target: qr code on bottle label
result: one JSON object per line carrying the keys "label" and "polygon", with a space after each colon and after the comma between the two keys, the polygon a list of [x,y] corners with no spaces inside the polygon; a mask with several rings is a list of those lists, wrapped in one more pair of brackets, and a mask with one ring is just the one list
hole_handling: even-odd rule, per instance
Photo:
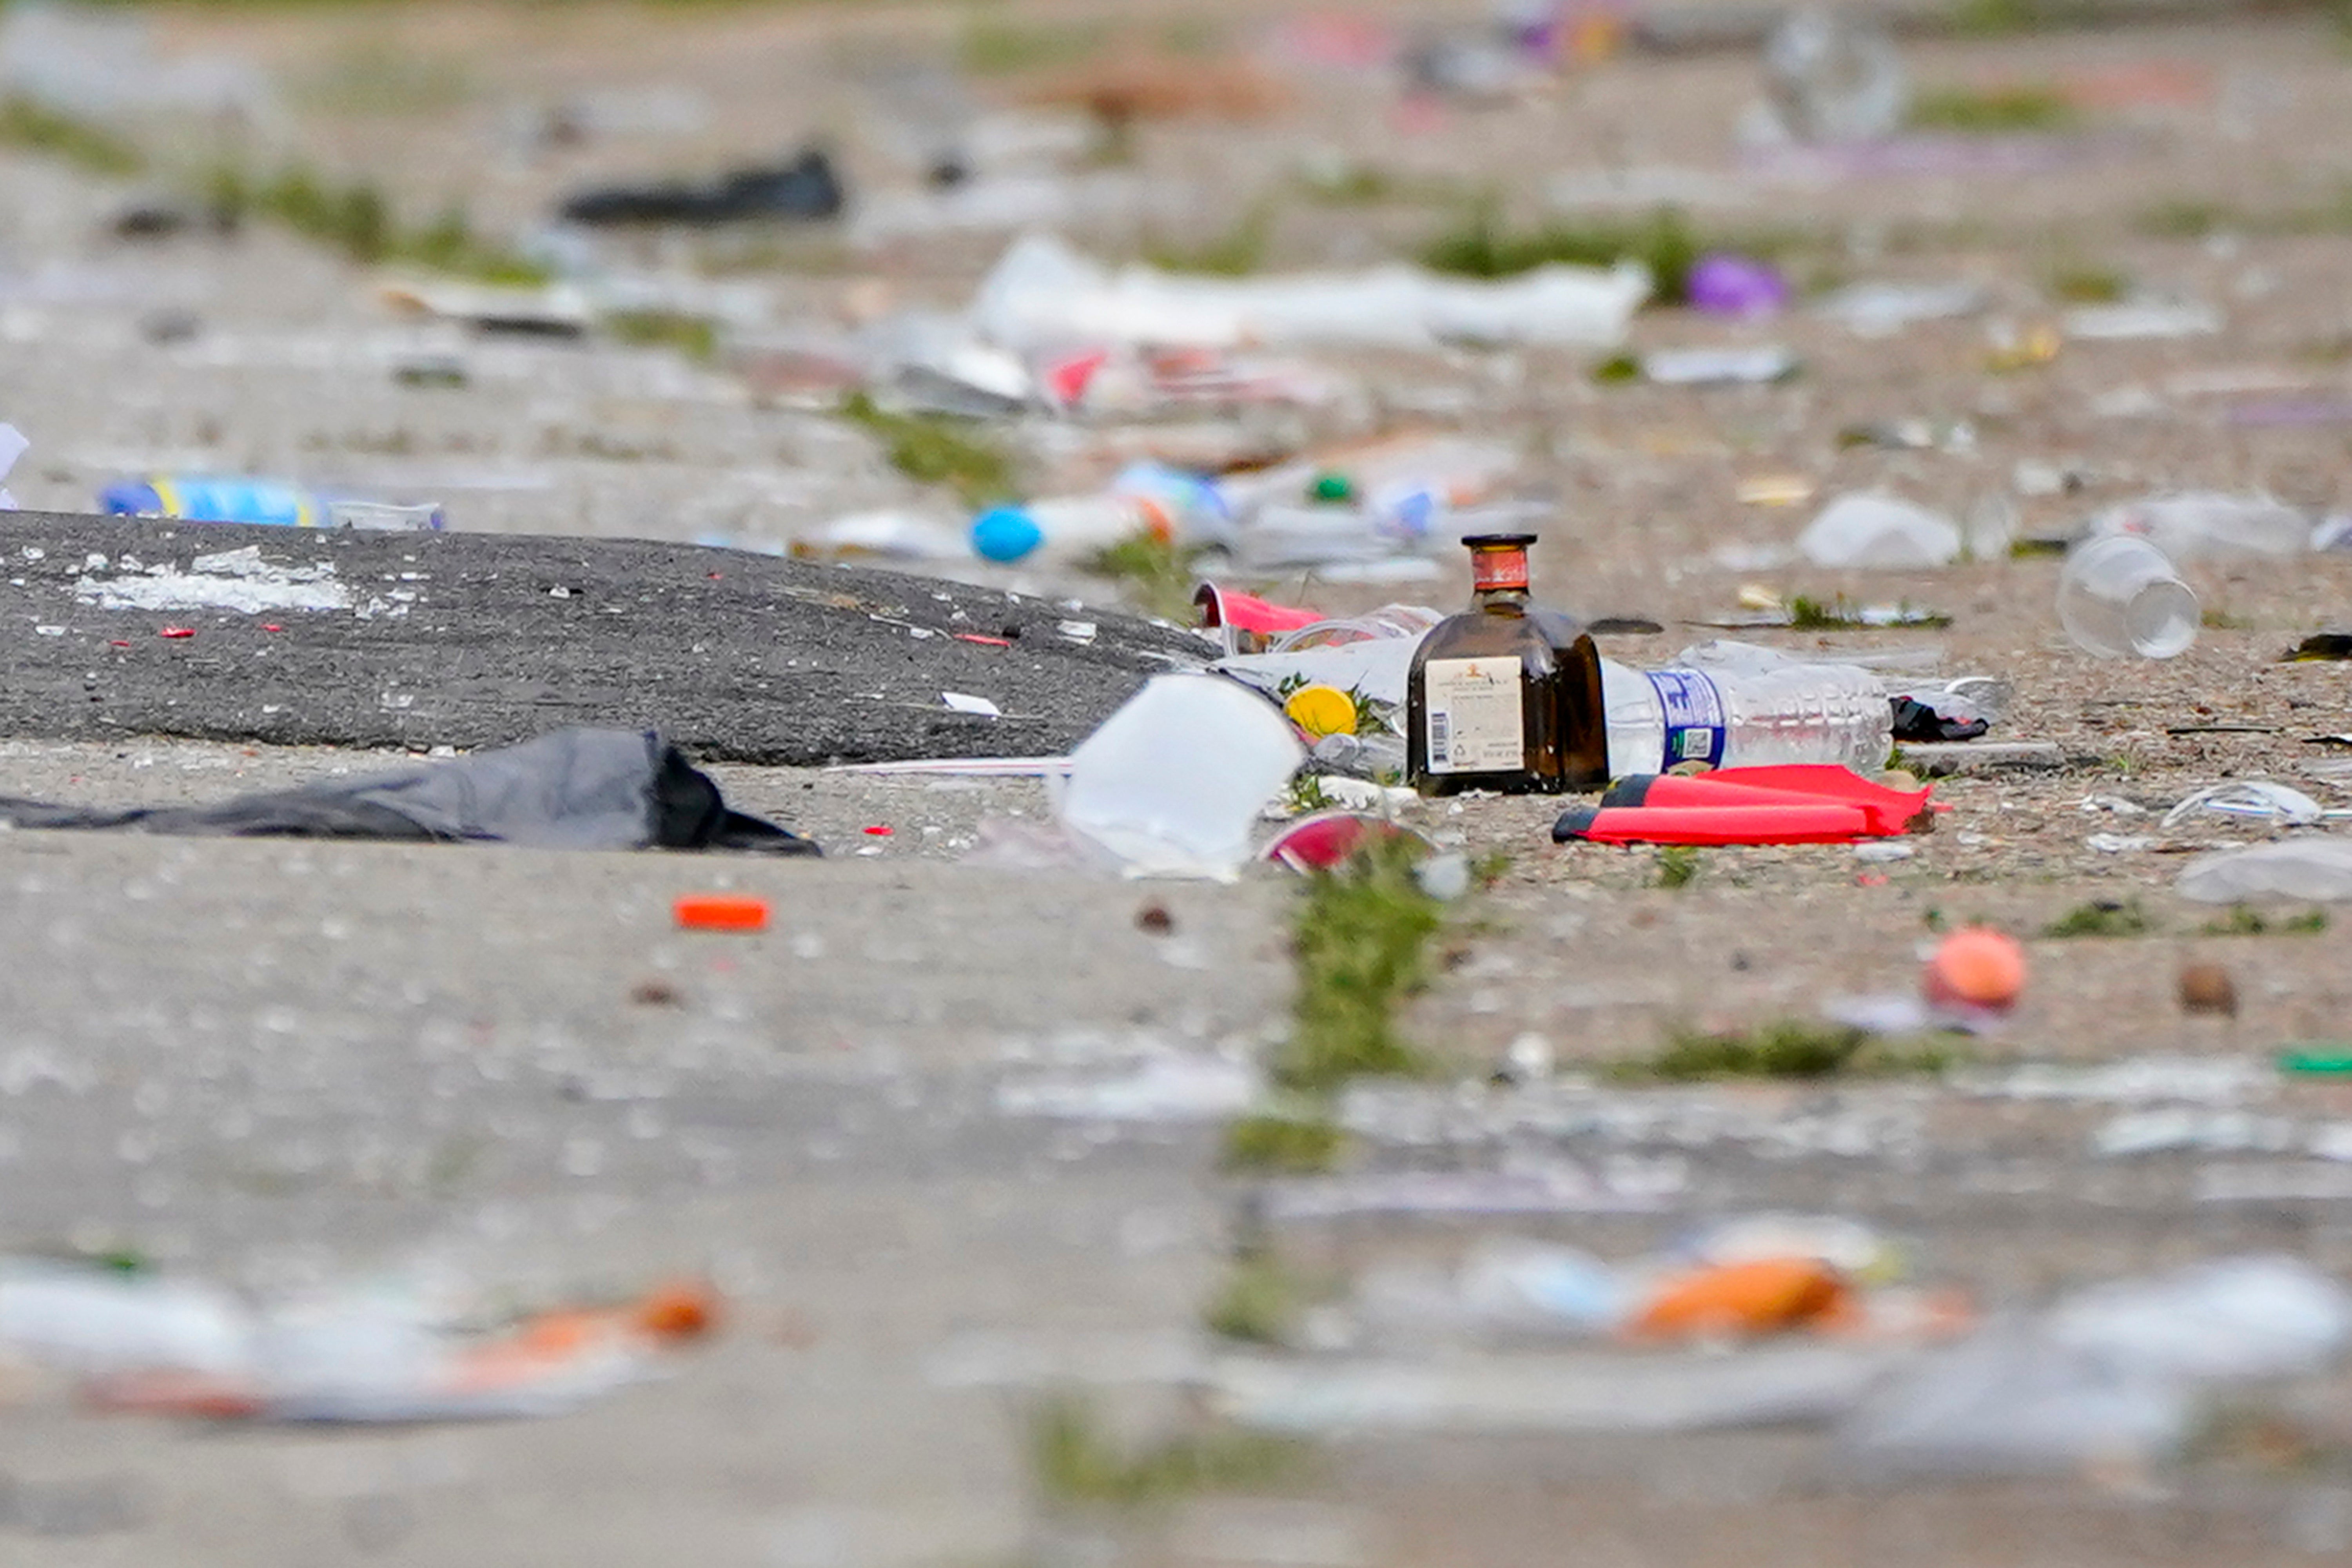
{"label": "qr code on bottle label", "polygon": [[1725,710],[1720,694],[1710,677],[1696,669],[1670,669],[1650,672],[1648,678],[1658,697],[1664,731],[1663,764],[1669,768],[1680,763],[1696,761],[1714,766],[1722,763],[1726,744]]}

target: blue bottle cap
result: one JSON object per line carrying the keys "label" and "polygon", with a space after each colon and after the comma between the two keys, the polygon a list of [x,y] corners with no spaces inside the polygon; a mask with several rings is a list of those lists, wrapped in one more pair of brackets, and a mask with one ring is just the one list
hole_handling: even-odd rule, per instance
{"label": "blue bottle cap", "polygon": [[105,515],[151,516],[163,514],[166,510],[159,494],[151,484],[141,482],[127,482],[108,487],[101,491],[99,500],[100,510]]}
{"label": "blue bottle cap", "polygon": [[983,558],[1000,562],[1018,561],[1034,551],[1045,538],[1041,527],[1024,510],[1015,507],[1002,507],[982,513],[972,524],[971,536],[974,550]]}

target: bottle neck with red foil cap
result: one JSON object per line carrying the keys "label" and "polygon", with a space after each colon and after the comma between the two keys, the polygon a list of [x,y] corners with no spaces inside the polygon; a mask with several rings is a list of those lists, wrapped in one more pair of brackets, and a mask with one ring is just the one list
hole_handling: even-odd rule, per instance
{"label": "bottle neck with red foil cap", "polygon": [[1527,539],[1512,538],[1508,540],[1483,540],[1470,543],[1474,578],[1475,604],[1479,607],[1521,607],[1528,602],[1529,575]]}

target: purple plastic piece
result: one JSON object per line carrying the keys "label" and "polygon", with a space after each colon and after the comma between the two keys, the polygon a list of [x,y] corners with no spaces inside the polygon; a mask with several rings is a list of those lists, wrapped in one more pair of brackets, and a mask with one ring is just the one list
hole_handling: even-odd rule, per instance
{"label": "purple plastic piece", "polygon": [[1687,286],[1689,303],[1693,308],[1711,314],[1741,316],[1775,313],[1788,303],[1789,289],[1784,278],[1767,263],[1735,255],[1717,253],[1703,257],[1691,268]]}

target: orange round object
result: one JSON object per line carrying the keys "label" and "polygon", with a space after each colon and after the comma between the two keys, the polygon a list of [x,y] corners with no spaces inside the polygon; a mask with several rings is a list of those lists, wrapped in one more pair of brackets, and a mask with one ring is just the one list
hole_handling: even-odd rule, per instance
{"label": "orange round object", "polygon": [[1927,965],[1923,977],[1923,989],[1929,1002],[2004,1009],[2014,1005],[2021,992],[2026,975],[2025,959],[2020,944],[2006,933],[1987,928],[1967,928],[1947,936]]}
{"label": "orange round object", "polygon": [[1802,1325],[1836,1320],[1847,1311],[1849,1292],[1842,1275],[1832,1266],[1815,1258],[1780,1258],[1715,1266],[1667,1280],[1634,1317],[1630,1331],[1639,1337],[1723,1337],[1769,1334]]}
{"label": "orange round object", "polygon": [[639,1303],[632,1315],[638,1330],[658,1339],[677,1340],[696,1338],[713,1329],[719,1313],[719,1301],[709,1288],[698,1282],[680,1280],[657,1288]]}
{"label": "orange round object", "polygon": [[768,925],[769,909],[765,900],[747,895],[701,894],[680,896],[673,905],[677,925],[689,929],[742,931],[761,931]]}

